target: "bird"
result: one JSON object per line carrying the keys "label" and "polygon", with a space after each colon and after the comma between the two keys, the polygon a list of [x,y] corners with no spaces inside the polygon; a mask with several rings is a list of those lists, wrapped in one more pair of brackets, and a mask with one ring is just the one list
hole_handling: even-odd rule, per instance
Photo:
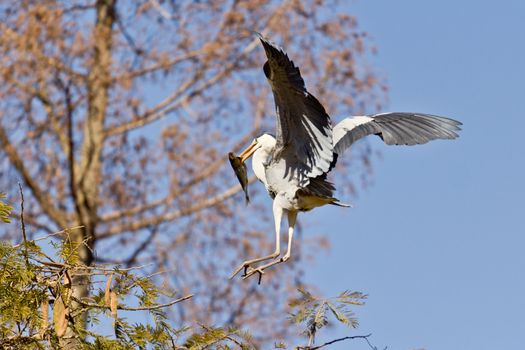
{"label": "bird", "polygon": [[[267,59],[263,66],[263,71],[272,90],[276,111],[276,134],[265,133],[255,139],[238,157],[243,164],[252,156],[252,168],[255,175],[265,187],[273,202],[272,208],[275,226],[275,251],[269,255],[244,261],[229,277],[232,278],[244,269],[243,280],[258,273],[260,284],[262,276],[269,267],[285,262],[290,259],[295,224],[299,212],[306,212],[326,204],[344,207],[350,207],[333,196],[336,187],[327,179],[328,173],[334,168],[339,157],[356,141],[369,135],[377,135],[386,145],[412,145],[423,144],[436,139],[456,139],[462,123],[453,119],[424,113],[394,112],[348,117],[333,126],[330,117],[321,103],[307,90],[299,69],[283,49],[259,33],[255,33],[263,46]],[[281,257],[280,235],[281,221],[286,215],[288,223],[288,246],[285,254]],[[270,260],[267,264],[255,265]]]}

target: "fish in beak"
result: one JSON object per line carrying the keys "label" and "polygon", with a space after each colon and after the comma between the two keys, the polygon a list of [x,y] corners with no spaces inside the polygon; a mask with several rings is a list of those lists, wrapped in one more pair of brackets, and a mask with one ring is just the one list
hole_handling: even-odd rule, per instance
{"label": "fish in beak", "polygon": [[240,160],[244,163],[247,159],[253,155],[253,154],[257,149],[258,143],[256,138],[239,156]]}
{"label": "fish in beak", "polygon": [[254,140],[249,147],[242,152],[238,157],[235,153],[231,152],[228,153],[229,160],[232,167],[238,179],[245,194],[246,203],[249,203],[248,183],[247,168],[245,162],[248,158],[252,156],[256,149],[258,144],[256,140]]}

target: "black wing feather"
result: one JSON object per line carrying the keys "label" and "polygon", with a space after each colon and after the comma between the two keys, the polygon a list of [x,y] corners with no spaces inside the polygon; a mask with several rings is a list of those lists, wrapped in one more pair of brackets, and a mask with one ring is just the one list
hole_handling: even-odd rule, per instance
{"label": "black wing feather", "polygon": [[271,86],[275,102],[277,114],[277,128],[276,137],[277,143],[273,160],[286,159],[287,174],[297,176],[301,185],[305,186],[309,181],[309,179],[322,174],[327,171],[333,158],[332,127],[330,119],[321,103],[307,91],[299,70],[283,50],[259,34],[259,38],[265,50],[268,60],[264,65],[263,70]]}

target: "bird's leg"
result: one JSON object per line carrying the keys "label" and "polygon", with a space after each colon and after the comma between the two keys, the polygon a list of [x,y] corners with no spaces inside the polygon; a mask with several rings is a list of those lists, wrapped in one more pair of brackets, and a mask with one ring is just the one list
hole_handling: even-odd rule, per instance
{"label": "bird's leg", "polygon": [[230,279],[234,277],[237,274],[244,268],[244,275],[246,275],[248,267],[252,264],[262,261],[277,258],[280,254],[280,227],[282,216],[284,209],[274,201],[273,206],[273,210],[275,225],[275,230],[276,234],[275,236],[276,244],[276,248],[273,254],[262,257],[245,261],[234,271],[230,277]]}
{"label": "bird's leg", "polygon": [[291,254],[291,250],[293,237],[294,229],[298,212],[296,211],[292,211],[294,212],[288,212],[288,221],[289,225],[288,234],[288,245],[286,254],[285,254],[282,259],[284,263],[286,261],[290,258]]}
{"label": "bird's leg", "polygon": [[285,262],[290,258],[295,222],[296,224],[297,211],[288,211],[288,222],[289,226],[288,231],[288,245],[286,254],[281,258],[264,265],[255,268],[251,268],[242,278],[245,279],[256,273],[259,273],[259,285],[261,278],[262,274],[264,274],[264,270],[272,266],[280,263]]}

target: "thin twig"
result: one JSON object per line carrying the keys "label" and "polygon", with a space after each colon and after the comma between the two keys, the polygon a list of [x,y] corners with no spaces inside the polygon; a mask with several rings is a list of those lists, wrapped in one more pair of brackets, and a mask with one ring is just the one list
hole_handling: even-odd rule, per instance
{"label": "thin twig", "polygon": [[142,269],[153,265],[153,263],[148,263],[150,264],[146,264],[138,266],[123,268],[117,267],[119,268],[107,268],[99,266],[88,266],[84,268],[95,270],[113,272],[120,273],[135,270]]}
{"label": "thin twig", "polygon": [[21,198],[21,202],[20,207],[21,205],[21,211],[20,216],[22,232],[24,245],[24,256],[26,264],[26,266],[29,266],[28,250],[27,243],[27,238],[24,219],[24,199],[22,187],[20,183],[20,181],[18,184]]}
{"label": "thin twig", "polygon": [[161,4],[156,0],[149,0],[149,1],[161,16],[168,20],[171,20],[173,17],[173,15],[161,6]]}
{"label": "thin twig", "polygon": [[299,346],[294,349],[299,350],[315,350],[320,349],[327,346],[335,343],[338,342],[351,339],[364,339],[373,350],[377,350],[377,347],[373,346],[369,341],[368,338],[373,334],[369,333],[371,334],[366,335],[348,336],[332,340],[321,345],[316,346],[312,347],[308,346],[304,347]]}
{"label": "thin twig", "polygon": [[[222,337],[218,339],[212,340],[214,341],[209,342],[205,345],[204,349],[209,347],[220,342],[224,340],[229,340],[234,343],[241,349],[243,348],[243,345],[229,334],[233,334],[232,332],[228,332],[228,334],[226,334]],[[213,331],[213,328],[208,327],[205,325],[201,324],[200,326],[208,332]]]}
{"label": "thin twig", "polygon": [[[64,234],[66,232],[72,230],[79,229],[85,227],[82,225],[78,226],[76,226],[59,231],[52,233],[34,239],[31,241],[35,242],[48,239],[51,237]],[[20,246],[20,244],[16,245],[12,246],[15,248],[16,248]]]}
{"label": "thin twig", "polygon": [[[53,268],[68,269],[74,271],[78,269],[92,271],[96,272],[87,272],[82,275],[106,275],[113,273],[117,273],[121,274],[125,272],[144,268],[152,265],[152,263],[139,266],[124,268],[107,268],[99,266],[77,266],[64,263],[59,263],[55,262],[48,257],[50,260],[50,262],[43,261],[36,258],[31,258],[41,264],[45,266]],[[171,271],[164,271],[145,276],[148,278],[158,274],[165,273]],[[81,275],[83,273],[74,273]]]}
{"label": "thin twig", "polygon": [[64,212],[56,207],[52,201],[52,199],[39,185],[35,178],[32,177],[17,149],[11,142],[8,136],[8,132],[0,125],[0,145],[3,151],[9,159],[11,164],[15,167],[23,179],[25,184],[31,189],[33,196],[40,205],[45,214],[59,227],[65,227],[65,220],[66,216]]}
{"label": "thin twig", "polygon": [[130,266],[134,264],[135,263],[137,258],[142,251],[148,247],[148,246],[159,232],[158,226],[155,226],[151,231],[151,232],[148,238],[141,243],[130,256],[126,261],[125,264],[126,266]]}
{"label": "thin twig", "polygon": [[128,32],[124,26],[120,17],[121,16],[117,16],[116,21],[117,25],[121,31],[126,41],[136,56],[140,56],[143,55],[144,51],[136,45],[135,41],[131,35]]}
{"label": "thin twig", "polygon": [[[121,310],[132,311],[146,311],[164,308],[186,300],[192,298],[194,294],[188,295],[167,303],[162,304],[158,304],[150,306],[136,307],[129,307],[120,305],[119,304],[117,308]],[[71,297],[74,301],[85,307],[90,308],[94,308],[109,309],[110,307],[108,306],[85,302],[71,295]]]}
{"label": "thin twig", "polygon": [[161,61],[131,72],[127,70],[120,75],[113,78],[114,81],[121,81],[127,79],[134,79],[142,76],[149,73],[152,73],[158,70],[167,70],[179,63],[183,62],[187,60],[194,59],[199,56],[203,54],[201,50],[195,50],[176,57],[172,59],[168,62]]}
{"label": "thin twig", "polygon": [[[240,60],[247,56],[257,45],[258,39],[254,38],[240,52],[235,60],[227,65],[221,70],[193,89],[193,91],[188,92],[190,88],[202,78],[202,71],[196,72],[194,76],[179,87],[176,92],[172,94],[154,107],[140,116],[136,116],[133,120],[117,125],[111,127],[105,131],[105,138],[114,135],[123,133],[140,127],[149,124],[165,117],[172,111],[177,109],[189,102],[195,97],[199,95],[208,88],[230,74],[237,66]],[[281,10],[285,9],[285,3],[276,11],[277,15],[273,17],[278,17]],[[264,35],[268,30],[265,28],[261,33]]]}
{"label": "thin twig", "polygon": [[[181,188],[167,195],[166,197],[147,204],[143,206],[112,212],[100,217],[100,221],[107,222],[112,221],[132,216],[136,214],[168,204],[177,197],[187,192],[191,188],[205,179],[208,178],[224,165],[225,163],[224,159],[219,158],[202,169],[197,176],[183,184]],[[239,150],[242,146],[252,138],[253,138],[260,125],[260,119],[257,114],[253,130],[247,134],[236,143],[232,150],[235,151]],[[253,177],[249,179],[249,183],[253,183],[257,178]],[[105,238],[109,235],[101,234],[98,239]],[[237,189],[241,190],[240,185]]]}
{"label": "thin twig", "polygon": [[[136,221],[112,227],[104,233],[98,235],[98,239],[106,238],[125,231],[136,231],[152,225],[156,225],[165,222],[173,221],[181,217],[189,216],[198,211],[214,206],[238,193],[241,189],[240,184],[235,184],[221,193],[213,197],[205,199],[191,206],[183,208],[167,213],[165,212],[153,217],[145,218],[139,221]],[[253,176],[249,178],[249,182],[255,181],[255,177]]]}

